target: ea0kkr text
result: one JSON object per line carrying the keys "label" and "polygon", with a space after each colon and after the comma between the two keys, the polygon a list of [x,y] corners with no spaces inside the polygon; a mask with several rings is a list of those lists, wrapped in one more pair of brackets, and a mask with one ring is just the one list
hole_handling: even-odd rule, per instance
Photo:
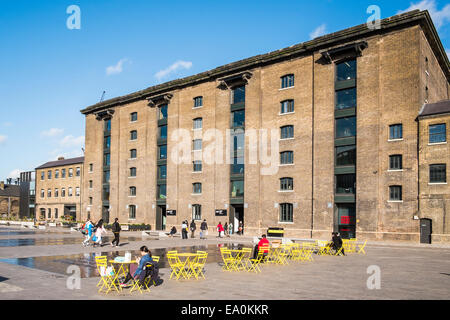
{"label": "ea0kkr text", "polygon": [[225,311],[227,315],[259,315],[268,314],[268,306],[266,305],[226,305],[226,307]]}

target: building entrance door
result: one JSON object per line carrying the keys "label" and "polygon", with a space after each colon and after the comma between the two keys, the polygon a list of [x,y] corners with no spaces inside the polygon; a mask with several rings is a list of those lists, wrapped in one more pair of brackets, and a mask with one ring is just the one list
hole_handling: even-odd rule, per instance
{"label": "building entrance door", "polygon": [[239,229],[239,226],[240,222],[245,223],[244,218],[244,209],[243,205],[233,205],[231,206],[230,219],[230,223],[234,224],[233,225],[233,233],[238,233]]}
{"label": "building entrance door", "polygon": [[347,204],[337,204],[337,219],[338,231],[343,239],[356,238],[356,207],[354,203]]}
{"label": "building entrance door", "polygon": [[430,219],[421,219],[420,222],[420,243],[431,244],[432,224],[432,220]]}
{"label": "building entrance door", "polygon": [[157,207],[156,218],[156,229],[159,230],[166,230],[166,206],[162,205],[161,205]]}

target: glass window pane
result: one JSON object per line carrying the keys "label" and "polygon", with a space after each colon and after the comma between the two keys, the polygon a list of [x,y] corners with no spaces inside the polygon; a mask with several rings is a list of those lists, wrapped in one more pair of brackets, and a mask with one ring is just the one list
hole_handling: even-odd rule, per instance
{"label": "glass window pane", "polygon": [[430,125],[429,128],[429,143],[437,143],[446,142],[446,125],[444,124],[440,124],[436,125]]}
{"label": "glass window pane", "polygon": [[352,146],[347,146],[337,147],[336,150],[336,166],[351,166],[356,165],[356,145],[350,145]]}
{"label": "glass window pane", "polygon": [[244,172],[244,158],[242,157],[235,157],[233,158],[232,169],[231,167],[232,174],[243,174]]}
{"label": "glass window pane", "polygon": [[340,110],[350,108],[355,108],[357,100],[356,95],[356,88],[352,88],[350,89],[340,90],[336,92],[336,110]]}
{"label": "glass window pane", "polygon": [[356,117],[349,117],[347,118],[341,118],[336,120],[336,138],[339,138],[356,136]]}
{"label": "glass window pane", "polygon": [[201,129],[202,127],[202,118],[196,118],[195,120],[194,118],[193,124],[193,128],[196,129]]}
{"label": "glass window pane", "polygon": [[160,120],[165,119],[167,118],[168,114],[168,106],[166,105],[162,105],[159,109],[159,118]]}
{"label": "glass window pane", "polygon": [[447,182],[446,177],[446,164],[436,164],[434,165],[430,165],[430,180],[429,178],[430,183],[445,183]]}
{"label": "glass window pane", "polygon": [[356,175],[354,174],[345,174],[341,175],[336,175],[336,194],[354,194],[355,192],[356,180]]}
{"label": "glass window pane", "polygon": [[243,197],[244,195],[244,181],[242,180],[238,180],[240,181],[232,181],[231,184],[231,196],[232,198],[239,197]]}
{"label": "glass window pane", "polygon": [[163,139],[167,139],[167,126],[160,126],[159,129],[159,138]]}
{"label": "glass window pane", "polygon": [[233,104],[244,102],[245,102],[245,86],[240,86],[242,87],[238,87],[232,90]]}
{"label": "glass window pane", "polygon": [[111,131],[111,119],[107,119],[109,120],[105,120],[105,130],[107,131]]}
{"label": "glass window pane", "polygon": [[163,166],[158,166],[158,179],[165,179],[167,178],[166,173],[167,175],[167,169],[166,165],[161,165]]}
{"label": "glass window pane", "polygon": [[111,138],[112,137],[108,136],[104,138],[104,147],[105,149],[109,149],[110,147],[111,142]]}
{"label": "glass window pane", "polygon": [[164,184],[160,185],[158,185],[158,198],[162,199],[166,199],[166,185]]}
{"label": "glass window pane", "polygon": [[236,111],[232,112],[232,127],[243,127],[245,124],[245,110],[238,110],[240,111]]}
{"label": "glass window pane", "polygon": [[294,100],[287,100],[282,102],[281,103],[281,110],[280,112],[281,114],[294,112]]}
{"label": "glass window pane", "polygon": [[281,128],[281,139],[284,139],[293,138],[294,134],[294,127],[292,126],[285,126]]}
{"label": "glass window pane", "polygon": [[159,159],[167,159],[167,146],[165,145],[161,145],[163,146],[159,146]]}
{"label": "glass window pane", "polygon": [[198,172],[202,171],[202,162],[200,161],[194,161],[193,164],[193,170],[194,172]]}
{"label": "glass window pane", "polygon": [[394,125],[390,125],[390,139],[402,139],[402,124],[396,124]]}
{"label": "glass window pane", "polygon": [[337,81],[356,79],[356,60],[353,60],[349,61],[337,64],[336,68],[337,76]]}

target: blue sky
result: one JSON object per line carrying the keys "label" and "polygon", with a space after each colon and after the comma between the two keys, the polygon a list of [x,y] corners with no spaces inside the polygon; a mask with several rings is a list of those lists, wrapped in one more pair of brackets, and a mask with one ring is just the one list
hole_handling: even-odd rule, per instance
{"label": "blue sky", "polygon": [[[112,0],[64,1],[60,0],[44,1],[0,0],[0,180],[16,176],[19,171],[33,170],[38,166],[59,156],[72,157],[82,155],[85,131],[84,116],[78,111],[99,101],[104,90],[106,99],[133,92],[159,83],[194,74],[241,59],[275,50],[309,40],[313,37],[336,31],[366,22],[370,15],[366,11],[370,5],[379,5],[382,19],[412,8],[429,9],[446,50],[450,49],[450,3],[441,0],[393,1],[358,1],[324,0],[308,1],[262,0],[196,1]],[[81,12],[81,29],[68,29],[66,22],[71,15],[65,12],[70,5],[77,5]]]}

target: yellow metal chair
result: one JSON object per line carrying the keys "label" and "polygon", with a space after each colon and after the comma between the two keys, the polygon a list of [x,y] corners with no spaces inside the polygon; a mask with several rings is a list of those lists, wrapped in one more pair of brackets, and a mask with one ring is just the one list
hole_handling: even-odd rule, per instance
{"label": "yellow metal chair", "polygon": [[291,252],[291,246],[287,245],[281,245],[281,247],[278,253],[277,259],[277,263],[283,265],[287,265],[288,263],[288,257],[290,256]]}
{"label": "yellow metal chair", "polygon": [[[249,272],[253,272],[257,273],[262,271],[259,266],[264,261],[266,256],[270,253],[269,247],[270,246],[266,245],[265,246],[261,246],[261,248],[258,252],[256,259],[250,257],[247,261],[247,271]],[[267,253],[265,257],[264,252],[267,251]]]}
{"label": "yellow metal chair", "polygon": [[184,265],[180,260],[177,254],[178,253],[167,253],[167,257],[171,270],[171,274],[169,279],[172,279],[173,276],[175,276],[177,280],[185,271],[184,270]]}
{"label": "yellow metal chair", "polygon": [[221,255],[224,265],[223,263],[222,269],[225,271],[237,271],[235,264],[235,260],[233,256],[232,255],[231,250],[221,247],[223,248],[220,248]]}
{"label": "yellow metal chair", "polygon": [[367,243],[367,241],[366,239],[362,245],[359,245],[359,249],[358,254],[363,253],[365,255],[366,253],[364,249]]}
{"label": "yellow metal chair", "polygon": [[[95,261],[97,266],[97,270],[99,273],[100,275],[100,270],[98,264],[98,262],[100,262],[102,266],[107,265],[107,256],[95,256]],[[97,286],[98,288],[101,284],[102,286],[103,281],[101,278],[97,284]]]}
{"label": "yellow metal chair", "polygon": [[330,249],[329,242],[325,240],[317,240],[316,245],[317,243],[318,250],[317,254],[320,255],[326,255],[330,254]]}
{"label": "yellow metal chair", "polygon": [[116,274],[108,274],[107,271],[108,266],[107,263],[107,257],[105,256],[97,256],[99,257],[95,257],[96,265],[101,278],[99,283],[101,284],[101,287],[98,283],[97,287],[100,286],[99,290],[98,291],[99,293],[103,291],[105,288],[105,293],[108,293],[114,289],[119,293],[119,289],[114,281]]}
{"label": "yellow metal chair", "polygon": [[191,268],[193,276],[198,280],[200,275],[203,279],[205,279],[204,273],[203,272],[205,264],[207,259],[208,253],[203,251],[197,251],[198,256],[195,259],[191,265]]}

